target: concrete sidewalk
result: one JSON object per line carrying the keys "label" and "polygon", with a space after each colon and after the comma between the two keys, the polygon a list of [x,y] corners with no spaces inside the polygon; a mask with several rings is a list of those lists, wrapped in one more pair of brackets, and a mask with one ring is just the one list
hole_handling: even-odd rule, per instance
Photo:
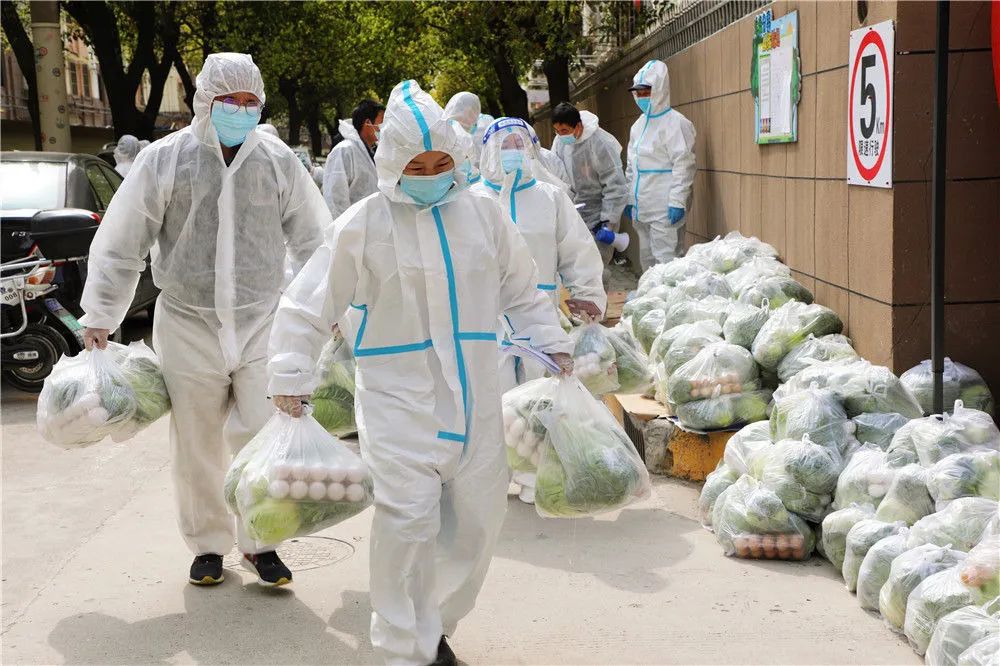
{"label": "concrete sidewalk", "polygon": [[[34,400],[5,390],[3,408],[3,606],[2,663],[7,664],[322,664],[373,664],[369,641],[368,544],[371,510],[319,535],[288,544],[282,552],[296,572],[294,585],[280,590],[262,590],[228,558],[227,581],[216,589],[195,588],[185,582],[190,558],[175,528],[168,458],[167,421],[163,419],[132,442],[65,451],[43,442],[34,432]],[[858,606],[829,564],[816,558],[806,563],[757,563],[725,558],[714,539],[696,520],[697,486],[659,478],[652,500],[599,520],[544,520],[512,497],[502,540],[479,604],[451,644],[468,664],[896,664],[921,662],[908,647]]]}

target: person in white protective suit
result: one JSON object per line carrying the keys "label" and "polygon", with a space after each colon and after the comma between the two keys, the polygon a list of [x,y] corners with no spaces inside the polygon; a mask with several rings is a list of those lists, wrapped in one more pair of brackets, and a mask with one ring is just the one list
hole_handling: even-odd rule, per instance
{"label": "person in white protective suit", "polygon": [[139,150],[140,152],[151,144],[151,141],[147,140],[140,140],[139,143]]}
{"label": "person in white protective suit", "polygon": [[333,324],[349,309],[362,316],[353,345],[357,366],[356,405],[362,454],[373,475],[375,501],[371,553],[372,644],[388,664],[455,664],[455,656],[444,637],[452,636],[459,621],[471,611],[486,574],[504,517],[509,477],[503,443],[496,335],[498,316],[505,315],[521,338],[553,358],[566,373],[572,372],[572,343],[560,327],[549,297],[536,287],[539,277],[526,244],[492,198],[468,191],[466,181],[455,167],[468,155],[470,136],[459,131],[415,81],[405,81],[394,87],[388,102],[376,159],[380,192],[351,207],[326,233],[326,241],[282,296],[271,338],[270,390],[278,406],[294,416],[302,414],[302,401],[315,388],[314,366]]}
{"label": "person in white protective suit", "polygon": [[377,191],[377,176],[373,157],[385,108],[382,104],[371,100],[364,100],[353,110],[351,120],[340,120],[339,130],[343,140],[337,144],[329,154],[324,168],[323,185],[323,195],[335,219],[352,205]]}
{"label": "person in white protective suit", "polygon": [[570,183],[570,178],[562,161],[554,152],[542,146],[539,138],[533,127],[529,123],[528,127],[535,150],[537,159],[544,167],[547,173],[552,175],[553,179],[546,181],[557,186],[569,195],[572,200],[574,194]]}
{"label": "person in white protective suit", "polygon": [[479,164],[482,147],[482,134],[477,135],[480,117],[489,118],[481,113],[481,103],[478,96],[471,92],[463,91],[452,96],[444,108],[445,119],[456,122],[472,139],[470,155],[458,165],[458,170],[463,173],[470,184],[475,184],[479,182],[480,176]]}
{"label": "person in white protective suit", "polygon": [[259,132],[263,132],[271,135],[277,138],[280,138],[277,129],[273,124],[267,123],[260,123],[255,129]]}
{"label": "person in white protective suit", "polygon": [[[208,56],[197,78],[192,125],[159,140],[142,152],[111,202],[90,249],[88,277],[81,300],[86,348],[106,348],[108,333],[120,327],[151,248],[153,280],[162,291],[156,304],[153,338],[172,405],[170,433],[174,482],[181,534],[195,557],[189,573],[192,584],[214,584],[223,581],[222,557],[233,548],[234,518],[227,513],[222,484],[232,455],[251,439],[274,411],[267,399],[267,341],[280,294],[286,250],[300,268],[322,242],[321,228],[331,224],[328,208],[293,151],[267,132],[253,131],[265,99],[261,74],[249,54],[221,53]],[[238,526],[236,532],[244,563],[265,586],[290,582],[292,576],[272,547],[261,548]]]}
{"label": "person in white protective suit", "polygon": [[124,177],[128,174],[137,156],[141,149],[140,141],[133,135],[126,134],[120,137],[113,152],[115,163],[115,170]]}
{"label": "person in white protective suit", "polygon": [[[564,286],[572,296],[566,303],[573,314],[600,320],[606,308],[607,297],[602,280],[604,265],[590,233],[568,195],[555,185],[537,180],[533,171],[545,172],[537,161],[529,125],[519,118],[502,118],[491,124],[486,133],[481,163],[483,178],[472,190],[495,197],[526,242],[539,273],[538,288],[548,294],[555,308],[559,307],[559,286]],[[538,362],[524,361],[510,353],[501,356],[500,375],[501,389],[505,392],[522,383],[545,376],[545,370]],[[520,499],[528,504],[534,501],[535,473],[514,472],[513,479],[521,486]]]}
{"label": "person in white protective suit", "polygon": [[[583,204],[579,212],[593,234],[603,227],[615,232],[619,230],[621,217],[627,201],[626,183],[621,162],[621,145],[611,134],[599,127],[598,117],[587,111],[581,112],[568,103],[564,102],[556,106],[552,114],[553,127],[557,135],[554,140],[552,150],[563,162],[575,194],[574,198],[575,204]],[[614,253],[612,245],[600,243],[598,247],[606,265],[611,259]]]}
{"label": "person in white protective suit", "polygon": [[660,60],[650,60],[638,71],[633,80],[632,92],[641,114],[631,128],[627,156],[628,191],[630,199],[626,214],[633,222],[639,236],[641,268],[646,270],[656,263],[665,263],[682,255],[684,251],[684,216],[689,205],[696,168],[694,151],[696,132],[692,123],[681,113],[671,108],[668,67]]}

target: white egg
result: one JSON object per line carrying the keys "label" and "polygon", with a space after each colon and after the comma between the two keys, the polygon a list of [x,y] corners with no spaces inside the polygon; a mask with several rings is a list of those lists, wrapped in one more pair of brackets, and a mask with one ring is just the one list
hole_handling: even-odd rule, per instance
{"label": "white egg", "polygon": [[99,396],[95,393],[88,393],[79,400],[78,404],[85,410],[89,410],[101,406],[101,401]]}
{"label": "white egg", "polygon": [[321,481],[314,481],[309,484],[308,493],[309,498],[315,501],[323,500],[327,494],[327,485]]}
{"label": "white egg", "polygon": [[294,465],[291,469],[291,477],[296,480],[300,480],[304,481],[308,478],[309,472],[309,468],[303,465]]}
{"label": "white egg", "polygon": [[88,417],[90,424],[97,426],[105,424],[108,420],[109,414],[107,410],[101,407],[97,407],[90,410],[88,414]]}
{"label": "white egg", "polygon": [[511,426],[509,433],[511,440],[518,441],[522,439],[526,429],[527,424],[525,420],[519,417]]}
{"label": "white egg", "polygon": [[328,471],[328,477],[332,482],[337,483],[341,483],[346,479],[347,475],[347,470],[343,467],[331,467]]}
{"label": "white egg", "polygon": [[352,465],[347,471],[346,479],[350,483],[357,484],[363,481],[367,475],[367,469],[362,465]]}
{"label": "white egg", "polygon": [[286,464],[278,464],[273,467],[273,474],[276,479],[281,480],[288,480],[291,476],[291,466]]}
{"label": "white egg", "polygon": [[270,496],[276,499],[283,499],[287,497],[290,491],[290,488],[288,482],[284,480],[274,480],[269,485],[268,492]]}
{"label": "white egg", "polygon": [[525,458],[531,455],[532,449],[523,439],[516,447],[516,451],[519,456]]}
{"label": "white egg", "polygon": [[359,484],[351,484],[346,489],[345,496],[348,501],[353,502],[359,502],[363,500],[365,493],[363,486]]}
{"label": "white egg", "polygon": [[335,502],[343,500],[345,496],[345,489],[344,485],[338,482],[334,482],[329,485],[327,489],[327,495],[328,499]]}
{"label": "white egg", "polygon": [[309,488],[308,484],[302,480],[295,480],[290,485],[289,495],[291,499],[299,500],[303,499],[307,496]]}
{"label": "white egg", "polygon": [[308,472],[308,480],[315,482],[321,482],[326,480],[328,476],[328,470],[325,466],[317,465],[310,468]]}

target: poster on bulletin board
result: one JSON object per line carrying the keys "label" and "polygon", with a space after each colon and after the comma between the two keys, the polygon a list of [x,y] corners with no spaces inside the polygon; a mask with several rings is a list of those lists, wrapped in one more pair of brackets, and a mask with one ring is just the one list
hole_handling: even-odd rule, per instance
{"label": "poster on bulletin board", "polygon": [[794,11],[776,19],[770,9],[754,18],[754,31],[750,86],[755,108],[755,137],[758,144],[797,142],[797,107],[801,92],[800,59],[798,41],[798,12]]}

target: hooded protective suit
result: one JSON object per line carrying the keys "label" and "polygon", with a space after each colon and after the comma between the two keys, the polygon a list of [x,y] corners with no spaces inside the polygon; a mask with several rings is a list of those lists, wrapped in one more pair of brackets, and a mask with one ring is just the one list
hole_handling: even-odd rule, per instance
{"label": "hooded protective suit", "polygon": [[124,177],[128,174],[142,146],[136,136],[126,134],[119,139],[113,153],[116,163],[115,168],[118,173]]}
{"label": "hooded protective suit", "polygon": [[538,173],[534,174],[540,180],[547,182],[560,188],[572,198],[573,192],[569,184],[569,177],[561,160],[551,151],[542,147],[539,139],[533,127],[529,123],[527,127],[530,134],[534,151],[532,155],[541,168],[535,168]]}
{"label": "hooded protective suit", "polygon": [[[330,224],[329,210],[295,154],[276,137],[252,130],[227,167],[210,116],[211,101],[218,95],[247,91],[265,101],[260,72],[247,54],[222,53],[209,56],[197,78],[193,125],[160,139],[142,152],[109,206],[90,249],[89,272],[82,298],[84,326],[116,330],[126,314],[150,248],[154,281],[162,291],[157,303],[154,325],[154,346],[160,358],[172,405],[170,436],[180,527],[192,552],[226,554],[232,548],[234,523],[224,503],[222,484],[231,453],[240,450],[274,411],[266,399],[266,344],[283,277],[286,248],[294,264],[301,267],[321,241],[320,224]],[[247,553],[258,552],[240,529],[240,548]]]}
{"label": "hooded protective suit", "polygon": [[469,156],[461,163],[456,165],[457,170],[463,172],[467,181],[471,184],[479,183],[480,177],[479,163],[482,146],[482,133],[476,138],[477,124],[481,114],[481,104],[478,96],[470,92],[463,91],[453,95],[446,105],[444,111],[445,118],[458,124],[461,129],[469,134],[472,139]]}
{"label": "hooded protective suit", "polygon": [[312,370],[332,326],[349,308],[362,317],[353,344],[357,365],[356,407],[363,455],[374,477],[375,499],[371,557],[372,642],[378,652],[391,664],[428,664],[435,659],[439,637],[453,633],[459,620],[471,610],[485,576],[503,519],[509,477],[503,448],[497,373],[497,317],[505,314],[514,329],[538,349],[552,354],[573,349],[544,293],[537,289],[537,271],[523,240],[492,199],[468,191],[457,170],[455,185],[434,205],[420,206],[400,188],[400,176],[408,162],[423,151],[444,151],[460,164],[469,151],[469,135],[459,133],[434,101],[412,80],[396,85],[387,104],[376,161],[380,192],[352,206],[328,231],[326,240],[283,296],[271,338],[270,390],[273,395],[307,395],[317,386]]}
{"label": "hooded protective suit", "polygon": [[325,164],[322,183],[323,197],[329,207],[334,220],[353,204],[376,192],[378,181],[374,161],[366,145],[350,120],[340,120],[339,131],[343,139],[331,151]]}
{"label": "hooded protective suit", "polygon": [[[579,211],[590,230],[595,230],[603,220],[611,230],[617,231],[628,198],[621,160],[621,145],[611,134],[600,128],[597,116],[588,111],[581,111],[583,130],[581,137],[572,144],[568,144],[556,137],[552,150],[563,162],[575,195],[575,203],[584,205]],[[606,263],[614,253],[610,246],[601,246],[600,249]]]}
{"label": "hooded protective suit", "polygon": [[262,123],[255,127],[256,131],[263,132],[271,135],[277,138],[280,138],[277,130],[273,124],[267,123]]}
{"label": "hooded protective suit", "polygon": [[658,60],[651,60],[644,65],[634,77],[634,85],[651,85],[650,105],[647,112],[642,114],[633,125],[630,132],[627,173],[632,217],[640,240],[640,260],[644,271],[656,263],[665,263],[683,254],[684,221],[671,225],[668,215],[668,207],[687,210],[696,169],[694,150],[696,131],[691,122],[683,115],[670,107],[669,73],[666,64]]}

